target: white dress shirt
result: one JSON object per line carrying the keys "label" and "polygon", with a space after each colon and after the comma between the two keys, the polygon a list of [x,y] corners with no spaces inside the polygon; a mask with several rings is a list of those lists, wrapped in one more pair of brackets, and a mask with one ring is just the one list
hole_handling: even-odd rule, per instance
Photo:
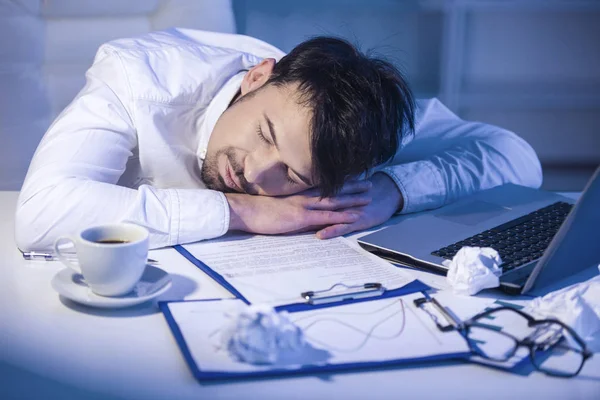
{"label": "white dress shirt", "polygon": [[[22,251],[49,249],[58,235],[71,233],[95,224],[123,221],[133,222],[149,229],[151,248],[215,238],[227,232],[229,225],[229,206],[223,193],[206,189],[200,177],[200,170],[213,127],[239,89],[244,72],[268,56],[279,60],[285,53],[259,40],[245,36],[180,29],[174,29],[108,43],[100,47],[93,64],[86,74],[87,84],[51,126],[38,146],[20,194],[16,215],[16,242]],[[535,153],[526,142],[511,132],[489,125],[461,120],[437,100],[417,101],[416,134],[404,138],[392,165],[382,168],[397,184],[404,198],[403,214],[439,207],[460,197],[508,182],[534,187],[541,185],[541,169]]]}

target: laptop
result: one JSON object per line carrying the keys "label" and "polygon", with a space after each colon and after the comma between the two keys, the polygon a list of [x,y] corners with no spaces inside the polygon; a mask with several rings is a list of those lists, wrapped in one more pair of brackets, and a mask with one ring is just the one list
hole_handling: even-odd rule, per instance
{"label": "laptop", "polygon": [[445,274],[448,268],[441,263],[450,259],[464,246],[491,247],[497,250],[502,258],[500,288],[508,294],[524,294],[556,283],[600,263],[600,166],[595,172],[577,202],[569,198],[553,193],[510,184],[483,191],[439,209],[408,216],[402,222],[357,239],[359,244],[368,251],[388,260]]}

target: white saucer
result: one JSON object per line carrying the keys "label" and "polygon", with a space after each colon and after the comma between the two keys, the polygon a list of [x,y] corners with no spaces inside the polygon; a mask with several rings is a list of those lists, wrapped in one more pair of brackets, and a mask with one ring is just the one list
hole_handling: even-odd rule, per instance
{"label": "white saucer", "polygon": [[61,295],[73,301],[90,307],[107,308],[121,308],[133,306],[150,300],[158,296],[168,290],[172,285],[170,275],[163,270],[155,266],[147,265],[145,270],[140,280],[131,292],[125,295],[116,297],[107,297],[98,295],[92,292],[81,274],[79,274],[68,268],[59,271],[54,277],[51,282],[52,287]]}

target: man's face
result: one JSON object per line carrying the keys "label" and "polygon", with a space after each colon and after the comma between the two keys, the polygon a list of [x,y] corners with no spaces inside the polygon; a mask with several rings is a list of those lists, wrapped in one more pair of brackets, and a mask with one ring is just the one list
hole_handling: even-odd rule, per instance
{"label": "man's face", "polygon": [[270,196],[287,195],[303,191],[313,186],[311,175],[311,160],[309,134],[310,116],[309,110],[297,102],[296,87],[277,87],[270,85],[262,87],[268,79],[273,66],[273,60],[266,60],[248,72],[241,86],[242,97],[229,107],[221,116],[217,122],[209,140],[206,157],[202,169],[202,179],[208,188],[225,192],[238,192]]}

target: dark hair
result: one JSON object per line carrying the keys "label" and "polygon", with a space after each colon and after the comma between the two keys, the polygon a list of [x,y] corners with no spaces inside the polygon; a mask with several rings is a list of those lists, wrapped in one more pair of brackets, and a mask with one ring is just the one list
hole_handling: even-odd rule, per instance
{"label": "dark hair", "polygon": [[300,44],[276,64],[267,83],[281,86],[293,83],[298,84],[300,103],[310,107],[312,114],[311,127],[312,176],[323,197],[336,194],[348,178],[369,172],[373,168],[390,160],[396,152],[403,135],[414,131],[414,101],[412,93],[405,79],[395,66],[388,62],[362,53],[348,41],[331,37],[317,37]]}

